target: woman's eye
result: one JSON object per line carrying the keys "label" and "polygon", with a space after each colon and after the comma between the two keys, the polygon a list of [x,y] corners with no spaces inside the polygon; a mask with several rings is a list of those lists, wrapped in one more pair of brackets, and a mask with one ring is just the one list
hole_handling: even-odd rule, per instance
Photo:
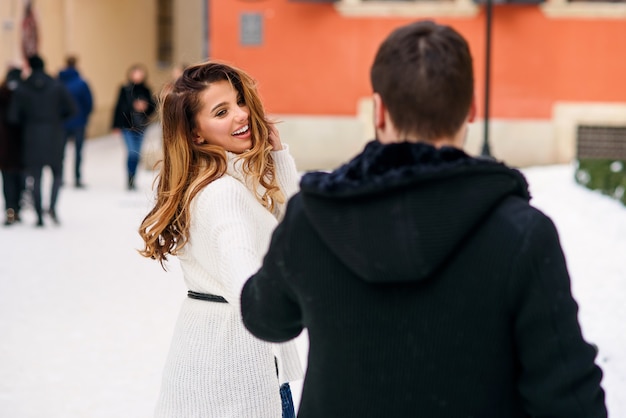
{"label": "woman's eye", "polygon": [[244,99],[239,99],[237,103],[240,106],[244,106],[246,104]]}
{"label": "woman's eye", "polygon": [[216,116],[224,116],[226,114],[226,110],[224,109],[220,110],[216,113]]}

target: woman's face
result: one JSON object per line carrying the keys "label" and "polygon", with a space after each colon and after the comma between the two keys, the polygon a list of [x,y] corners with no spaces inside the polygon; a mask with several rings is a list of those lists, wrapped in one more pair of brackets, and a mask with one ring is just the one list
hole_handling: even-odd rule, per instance
{"label": "woman's face", "polygon": [[136,68],[131,71],[129,78],[131,82],[135,84],[139,84],[143,82],[145,79],[145,74],[143,70],[139,68]]}
{"label": "woman's face", "polygon": [[226,150],[238,154],[252,148],[252,139],[249,127],[249,109],[234,87],[226,80],[211,83],[200,95],[200,99],[203,104],[201,111],[197,115],[197,128],[195,139],[197,143],[205,143],[222,146]]}

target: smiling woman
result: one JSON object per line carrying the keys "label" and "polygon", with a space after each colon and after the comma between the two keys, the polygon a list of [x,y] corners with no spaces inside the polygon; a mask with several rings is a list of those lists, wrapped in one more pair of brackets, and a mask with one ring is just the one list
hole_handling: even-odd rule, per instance
{"label": "smiling woman", "polygon": [[234,87],[227,81],[219,81],[214,83],[202,93],[201,99],[205,105],[197,116],[198,127],[194,141],[198,144],[206,143],[221,146],[227,151],[239,154],[252,148],[252,138],[248,123],[249,115],[249,109],[245,102]]}
{"label": "smiling woman", "polygon": [[266,117],[253,79],[241,70],[218,62],[207,62],[186,68],[181,76],[163,91],[161,99],[161,117],[163,128],[163,163],[158,174],[156,204],[141,224],[139,232],[145,244],[141,254],[164,264],[169,255],[178,256],[189,297],[183,303],[163,375],[161,391],[156,410],[156,417],[205,417],[248,416],[251,410],[258,417],[293,416],[294,410],[288,382],[302,377],[302,369],[294,342],[279,345],[262,342],[247,332],[241,320],[239,297],[243,284],[260,266],[272,233],[283,213],[287,198],[297,191],[299,177],[293,158],[282,144],[278,131]]}

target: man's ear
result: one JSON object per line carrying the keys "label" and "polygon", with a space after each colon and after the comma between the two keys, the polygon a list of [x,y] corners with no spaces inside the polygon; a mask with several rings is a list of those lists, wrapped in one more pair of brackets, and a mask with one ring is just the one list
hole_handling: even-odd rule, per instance
{"label": "man's ear", "polygon": [[373,93],[374,121],[374,126],[375,130],[384,130],[386,123],[385,115],[386,111],[386,108],[383,102],[381,96],[377,93]]}
{"label": "man's ear", "polygon": [[468,114],[468,122],[472,123],[475,119],[477,110],[476,109],[476,99],[475,95],[473,95]]}

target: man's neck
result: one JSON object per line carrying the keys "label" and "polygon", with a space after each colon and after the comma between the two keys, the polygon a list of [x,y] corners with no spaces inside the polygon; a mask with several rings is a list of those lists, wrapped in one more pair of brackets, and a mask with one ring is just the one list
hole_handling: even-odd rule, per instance
{"label": "man's neck", "polygon": [[437,148],[446,147],[453,147],[463,149],[466,140],[469,124],[466,121],[453,136],[443,136],[438,138],[426,140],[414,133],[403,133],[396,130],[392,123],[387,124],[387,129],[377,129],[376,132],[378,141],[384,144],[403,142],[407,142],[416,143],[420,142],[429,144]]}

